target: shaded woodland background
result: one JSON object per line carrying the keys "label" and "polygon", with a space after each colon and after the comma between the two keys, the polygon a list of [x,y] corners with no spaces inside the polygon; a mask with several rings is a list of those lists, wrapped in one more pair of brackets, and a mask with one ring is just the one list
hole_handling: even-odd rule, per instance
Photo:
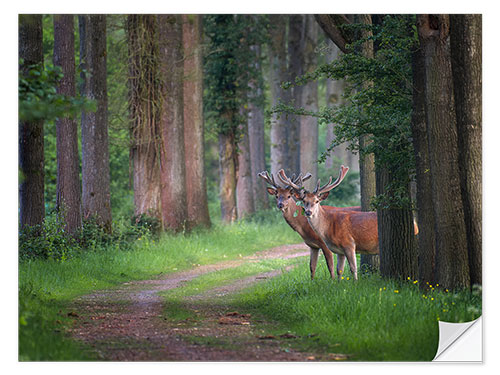
{"label": "shaded woodland background", "polygon": [[[361,262],[377,268],[384,276],[415,279],[449,288],[469,287],[482,281],[481,158],[482,112],[481,15],[44,15],[20,15],[19,20],[19,105],[20,229],[40,237],[45,218],[55,216],[68,237],[76,236],[90,220],[107,232],[113,232],[113,217],[128,217],[134,225],[146,225],[155,230],[187,233],[199,226],[208,227],[219,220],[226,224],[256,215],[270,214],[273,204],[256,174],[262,170],[313,173],[311,184],[335,174],[341,162],[351,168],[347,178],[335,192],[333,205],[361,204],[362,210],[378,210],[380,259],[365,258]],[[413,233],[413,217],[417,216],[420,232],[417,240]]]}

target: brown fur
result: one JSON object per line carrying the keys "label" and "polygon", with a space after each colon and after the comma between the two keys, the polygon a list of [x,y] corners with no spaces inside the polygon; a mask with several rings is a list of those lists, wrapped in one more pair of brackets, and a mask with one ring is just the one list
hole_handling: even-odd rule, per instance
{"label": "brown fur", "polygon": [[[268,193],[275,196],[278,207],[282,212],[284,218],[293,230],[297,232],[311,249],[310,264],[311,279],[314,279],[319,249],[323,252],[331,277],[335,277],[333,269],[333,257],[332,253],[320,237],[311,227],[304,213],[304,209],[296,204],[290,189],[267,187]],[[337,274],[342,275],[345,260],[344,254],[337,254],[338,259],[337,266]],[[328,211],[342,211],[346,210],[355,211],[360,211],[360,207],[347,207],[343,208],[327,206],[323,208]],[[281,209],[278,205],[282,204]]]}
{"label": "brown fur", "polygon": [[325,206],[321,206],[320,202],[328,197],[328,192],[320,194],[316,194],[307,192],[295,192],[296,198],[302,200],[304,204],[305,211],[311,215],[307,218],[310,225],[333,253],[346,256],[355,280],[357,277],[356,253],[369,254],[379,254],[378,241],[377,214],[374,212],[338,211],[329,209]]}

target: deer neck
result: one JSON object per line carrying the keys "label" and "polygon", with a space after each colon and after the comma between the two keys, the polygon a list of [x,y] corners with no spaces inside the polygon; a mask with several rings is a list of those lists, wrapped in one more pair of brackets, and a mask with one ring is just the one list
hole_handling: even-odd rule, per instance
{"label": "deer neck", "polygon": [[323,228],[328,219],[326,217],[326,212],[321,205],[320,205],[315,213],[309,217],[307,219],[310,225],[316,233],[318,233],[321,237],[321,233],[323,233]]}
{"label": "deer neck", "polygon": [[299,231],[300,229],[300,223],[301,217],[303,217],[301,210],[303,209],[294,202],[290,202],[292,203],[288,204],[286,209],[282,210],[282,213],[284,218],[287,222],[294,230]]}

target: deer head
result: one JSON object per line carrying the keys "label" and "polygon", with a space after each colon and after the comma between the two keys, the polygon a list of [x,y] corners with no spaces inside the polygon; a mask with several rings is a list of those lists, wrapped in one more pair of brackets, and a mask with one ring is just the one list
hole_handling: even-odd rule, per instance
{"label": "deer head", "polygon": [[[267,192],[271,195],[276,197],[277,208],[283,211],[287,209],[289,204],[293,201],[293,188],[291,185],[287,184],[283,187],[276,183],[272,174],[271,175],[266,171],[261,172],[257,175],[265,180],[270,186],[267,187]],[[300,173],[298,177],[295,177],[295,174],[292,176],[291,183],[297,186],[313,176],[309,173],[304,176]]]}
{"label": "deer head", "polygon": [[332,177],[330,177],[329,182],[325,185],[321,187],[319,178],[314,192],[310,192],[304,189],[300,186],[296,184],[286,176],[286,175],[282,168],[278,173],[279,179],[284,183],[292,187],[292,191],[294,198],[303,202],[304,206],[304,212],[307,218],[316,216],[321,202],[327,198],[331,190],[340,184],[345,177],[349,169],[348,167],[341,165],[339,175],[336,181],[332,183]]}

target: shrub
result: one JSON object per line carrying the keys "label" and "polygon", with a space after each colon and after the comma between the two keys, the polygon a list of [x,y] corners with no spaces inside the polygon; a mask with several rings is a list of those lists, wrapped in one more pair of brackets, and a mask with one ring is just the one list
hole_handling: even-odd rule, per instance
{"label": "shrub", "polygon": [[135,240],[141,237],[147,237],[158,230],[158,224],[148,218],[136,223],[123,218],[113,220],[113,231],[109,233],[92,218],[85,220],[80,231],[71,236],[65,232],[64,224],[58,219],[56,213],[48,214],[42,225],[26,227],[19,232],[19,259],[23,261],[33,259],[50,259],[58,261],[63,261],[84,250],[104,250],[110,246],[115,246],[125,250],[130,248]]}
{"label": "shrub", "polygon": [[77,241],[65,233],[64,226],[57,219],[56,215],[48,215],[45,219],[42,225],[39,225],[23,228],[19,235],[19,256],[20,260],[27,260],[36,258],[49,259],[53,259],[59,261],[63,261],[72,256],[80,247]]}

